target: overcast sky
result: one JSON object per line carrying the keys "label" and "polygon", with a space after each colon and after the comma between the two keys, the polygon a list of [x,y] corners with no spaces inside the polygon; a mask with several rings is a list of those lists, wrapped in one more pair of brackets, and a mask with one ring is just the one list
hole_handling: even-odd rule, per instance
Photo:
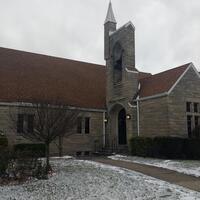
{"label": "overcast sky", "polygon": [[[104,64],[103,53],[104,44],[103,43],[103,26],[108,6],[109,0],[0,0],[0,46],[56,56],[100,64]],[[200,0],[112,0],[113,7],[116,19],[119,27],[131,20],[136,28],[136,64],[138,69],[150,72],[155,73],[190,62],[194,63],[196,67],[200,70]]]}

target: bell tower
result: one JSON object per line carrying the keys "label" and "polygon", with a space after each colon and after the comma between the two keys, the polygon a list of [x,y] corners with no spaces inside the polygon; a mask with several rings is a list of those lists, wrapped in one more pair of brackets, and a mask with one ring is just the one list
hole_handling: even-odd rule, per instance
{"label": "bell tower", "polygon": [[120,28],[117,29],[117,23],[115,19],[113,11],[111,2],[110,1],[104,25],[104,58],[106,62],[106,100],[108,119],[107,130],[107,136],[106,140],[107,146],[113,148],[113,144],[117,149],[123,148],[127,148],[129,145],[130,138],[134,135],[137,129],[137,122],[135,109],[131,105],[132,100],[137,93],[138,89],[138,72],[135,66],[135,28],[132,22],[128,22]]}

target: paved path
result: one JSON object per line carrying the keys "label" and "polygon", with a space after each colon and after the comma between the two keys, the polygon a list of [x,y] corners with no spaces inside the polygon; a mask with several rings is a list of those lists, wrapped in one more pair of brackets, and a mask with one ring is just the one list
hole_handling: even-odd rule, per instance
{"label": "paved path", "polygon": [[96,158],[92,158],[91,160],[105,164],[120,167],[138,172],[142,173],[149,176],[174,184],[185,187],[192,190],[200,192],[200,178],[199,178],[192,176],[183,174],[175,171],[148,165],[135,163],[125,161],[113,160],[106,158],[98,157],[94,157]]}

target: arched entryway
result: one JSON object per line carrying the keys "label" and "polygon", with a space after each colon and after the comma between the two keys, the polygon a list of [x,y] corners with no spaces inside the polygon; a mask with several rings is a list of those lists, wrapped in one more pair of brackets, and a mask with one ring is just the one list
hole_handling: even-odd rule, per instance
{"label": "arched entryway", "polygon": [[109,119],[110,129],[108,134],[110,135],[109,138],[110,141],[109,142],[112,147],[116,148],[120,146],[121,145],[126,145],[127,143],[127,135],[126,118],[126,112],[125,108],[121,105],[119,104],[117,104],[113,106],[109,113],[110,113]]}
{"label": "arched entryway", "polygon": [[124,108],[120,110],[118,114],[118,144],[121,145],[126,145],[127,143],[126,128],[126,112]]}

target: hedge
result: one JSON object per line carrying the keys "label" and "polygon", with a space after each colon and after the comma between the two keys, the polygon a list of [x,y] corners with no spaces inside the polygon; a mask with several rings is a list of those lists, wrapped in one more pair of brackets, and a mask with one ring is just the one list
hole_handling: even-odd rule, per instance
{"label": "hedge", "polygon": [[7,161],[9,156],[8,147],[8,141],[6,137],[0,137],[0,178],[4,173],[5,175],[6,168],[7,170],[8,163]]}
{"label": "hedge", "polygon": [[23,153],[24,156],[29,156],[44,157],[45,155],[45,145],[41,143],[23,143],[19,144],[16,144],[14,147],[14,152],[17,153]]}
{"label": "hedge", "polygon": [[3,147],[7,147],[8,145],[8,139],[5,137],[0,137],[0,148],[2,146]]}
{"label": "hedge", "polygon": [[135,137],[130,140],[131,147],[131,154],[133,155],[145,157],[165,158],[166,159],[200,159],[200,139],[190,139],[186,138],[170,137],[156,137],[152,138],[142,137]]}

